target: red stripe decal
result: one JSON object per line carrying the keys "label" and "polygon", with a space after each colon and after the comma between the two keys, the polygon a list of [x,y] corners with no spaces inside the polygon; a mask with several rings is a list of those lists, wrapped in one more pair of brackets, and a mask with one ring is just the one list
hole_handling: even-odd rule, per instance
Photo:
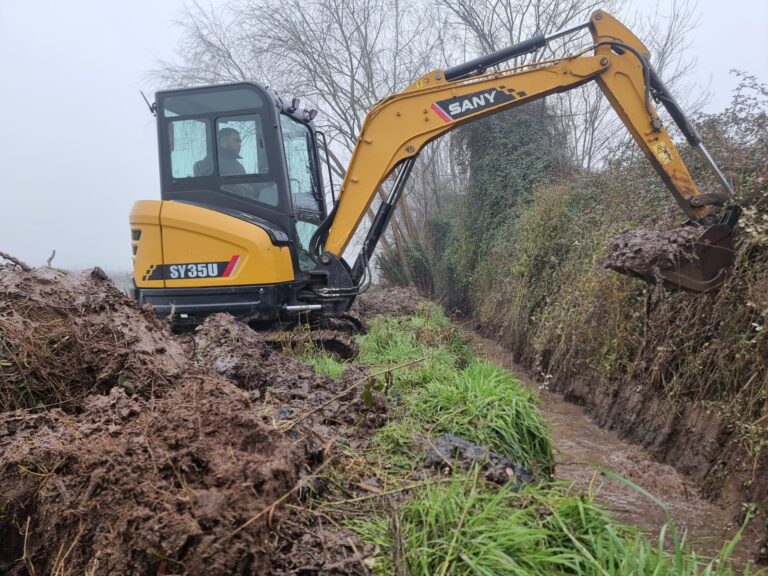
{"label": "red stripe decal", "polygon": [[236,267],[239,261],[239,255],[236,255],[231,258],[223,274],[223,277],[230,277],[230,276]]}
{"label": "red stripe decal", "polygon": [[451,122],[453,120],[436,104],[438,103],[433,103],[431,106],[432,110],[445,121],[447,122]]}

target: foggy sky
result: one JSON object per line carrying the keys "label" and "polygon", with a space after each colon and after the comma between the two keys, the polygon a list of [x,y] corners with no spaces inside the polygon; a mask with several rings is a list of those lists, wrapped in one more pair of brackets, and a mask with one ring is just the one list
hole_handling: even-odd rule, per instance
{"label": "foggy sky", "polygon": [[[139,95],[140,88],[150,93],[153,87],[145,75],[163,59],[173,59],[180,32],[174,24],[184,5],[183,0],[133,0],[120,2],[103,0],[0,0],[0,108],[3,120],[0,138],[0,164],[2,199],[0,206],[0,251],[7,251],[33,265],[44,264],[53,248],[58,252],[53,264],[71,269],[99,265],[108,270],[130,269],[128,212],[135,199],[159,199],[155,122]],[[717,113],[727,105],[736,82],[727,72],[732,68],[742,69],[768,82],[768,3],[764,0],[700,0],[701,22],[692,39],[692,50],[698,57],[697,81],[711,89],[714,98],[704,110]],[[636,0],[637,7],[648,2]]]}

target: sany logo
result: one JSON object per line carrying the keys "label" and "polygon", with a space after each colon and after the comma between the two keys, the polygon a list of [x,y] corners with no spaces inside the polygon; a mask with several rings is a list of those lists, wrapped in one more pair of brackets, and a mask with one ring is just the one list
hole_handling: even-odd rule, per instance
{"label": "sany logo", "polygon": [[497,107],[503,103],[513,101],[522,96],[526,96],[525,92],[516,91],[501,86],[497,89],[486,90],[444,100],[433,103],[431,107],[434,112],[446,122],[450,122],[478,112],[488,108]]}
{"label": "sany logo", "polygon": [[496,89],[476,96],[462,100],[464,101],[451,103],[448,108],[451,115],[454,116],[466,111],[472,111],[479,107],[483,107],[487,104],[493,104],[497,91]]}

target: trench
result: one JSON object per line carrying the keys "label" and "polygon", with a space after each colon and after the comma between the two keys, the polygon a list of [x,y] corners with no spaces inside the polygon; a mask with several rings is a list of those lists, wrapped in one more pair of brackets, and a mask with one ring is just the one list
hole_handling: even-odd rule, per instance
{"label": "trench", "polygon": [[[598,473],[600,468],[609,470],[643,488],[664,503],[677,528],[692,548],[704,557],[715,557],[726,543],[735,536],[740,526],[732,514],[722,507],[703,498],[698,488],[680,472],[670,465],[658,462],[650,452],[619,437],[616,433],[595,424],[581,406],[567,401],[564,397],[548,390],[532,379],[525,369],[513,362],[511,353],[492,340],[470,332],[473,344],[478,354],[502,365],[516,376],[522,383],[535,390],[540,399],[540,409],[550,427],[555,451],[557,480],[572,484],[574,488],[591,492],[602,506],[613,514],[618,521],[638,527],[652,537],[657,538],[666,520],[665,512],[645,495],[621,482]],[[745,531],[731,558],[739,564],[749,563],[756,555],[762,543],[759,531],[754,526]]]}

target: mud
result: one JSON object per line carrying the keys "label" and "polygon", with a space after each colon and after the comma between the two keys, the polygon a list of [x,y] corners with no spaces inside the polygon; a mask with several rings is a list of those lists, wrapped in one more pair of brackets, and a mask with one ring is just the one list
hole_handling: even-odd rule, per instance
{"label": "mud", "polygon": [[76,411],[89,394],[106,393],[116,385],[147,398],[170,386],[183,372],[187,357],[181,341],[172,337],[168,326],[151,311],[137,307],[104,276],[96,272],[70,273],[47,268],[21,272],[10,267],[0,267],[0,380],[4,384],[0,394],[0,411],[37,406],[60,407],[68,412]]}
{"label": "mud", "polygon": [[214,315],[192,335],[176,335],[151,310],[139,308],[97,271],[77,274],[48,269],[25,270],[17,266],[0,268],[0,377],[3,382],[0,416],[0,573],[182,574],[365,574],[364,558],[373,552],[348,532],[302,504],[327,490],[327,464],[345,466],[345,446],[363,447],[372,433],[386,421],[386,404],[376,392],[365,402],[359,393],[371,380],[365,367],[350,368],[339,381],[322,375],[277,350],[261,335],[225,315]]}
{"label": "mud", "polygon": [[357,297],[351,310],[364,319],[370,319],[376,316],[384,316],[393,317],[413,315],[418,311],[423,301],[416,291],[412,289],[399,287],[382,287],[374,286],[366,292]]}
{"label": "mud", "polygon": [[[250,574],[269,565],[271,552],[267,544],[268,518],[264,517],[238,531],[251,517],[269,506],[296,483],[301,462],[296,448],[286,438],[262,425],[236,387],[220,380],[191,377],[154,402],[127,396],[123,390],[114,387],[107,396],[90,396],[83,404],[83,412],[76,417],[57,410],[42,414],[21,414],[0,424],[0,474],[4,488],[0,498],[2,514],[4,574],[53,573],[65,569],[70,573],[129,574],[167,573]],[[279,510],[270,521],[279,522]]]}
{"label": "mud", "polygon": [[615,239],[610,252],[604,263],[604,267],[626,274],[634,275],[643,278],[661,281],[661,271],[675,269],[681,261],[691,256],[694,252],[694,243],[703,230],[693,226],[684,226],[674,230],[668,231],[649,229],[638,229],[625,232]]}
{"label": "mud", "polygon": [[476,463],[481,466],[486,480],[498,484],[513,483],[516,489],[520,489],[534,481],[533,473],[518,464],[477,444],[453,434],[445,434],[430,439],[425,451],[424,464],[430,467],[452,470],[455,466],[467,471]]}

